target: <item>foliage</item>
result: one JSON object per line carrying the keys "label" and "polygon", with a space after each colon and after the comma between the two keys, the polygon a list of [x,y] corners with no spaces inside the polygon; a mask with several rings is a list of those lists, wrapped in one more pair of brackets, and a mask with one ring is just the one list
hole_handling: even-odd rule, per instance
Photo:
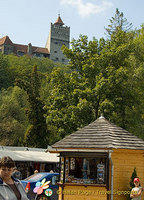
{"label": "foliage", "polygon": [[20,89],[17,87],[11,87],[7,90],[5,90],[3,89],[0,94],[0,136],[1,138],[0,145],[8,145],[6,146],[12,145],[17,146],[17,145],[21,146],[24,144],[22,143],[24,136],[23,132],[24,133],[28,124],[28,121],[26,116],[25,115],[24,107],[28,105],[25,92]]}
{"label": "foliage", "polygon": [[135,167],[131,177],[130,184],[130,185],[131,190],[134,186],[135,188],[134,182],[134,178],[138,177],[137,174],[136,169]]}
{"label": "foliage", "polygon": [[39,72],[41,72],[41,74],[50,73],[55,67],[59,67],[63,68],[63,65],[59,63],[55,63],[51,60],[47,58],[30,57],[25,55],[25,56],[18,57],[13,55],[8,55],[7,58],[9,65],[10,70],[13,72],[13,76],[14,78],[18,78],[22,79],[29,80],[31,76],[31,72],[33,68],[34,65],[37,65],[38,67]]}
{"label": "foliage", "polygon": [[7,87],[11,86],[12,82],[12,78],[11,73],[9,69],[9,65],[7,57],[1,53],[0,54],[0,90],[3,88],[9,88]]}
{"label": "foliage", "polygon": [[144,92],[143,94],[144,86],[143,88],[144,82],[144,78],[143,80],[144,74],[144,31],[143,26],[139,31],[134,39],[134,54],[130,56],[129,62],[128,64],[132,67],[134,72],[131,77],[132,77],[131,81],[133,84],[133,92],[135,95],[135,102],[132,107],[132,109],[128,109],[127,112],[128,117],[127,120],[128,125],[127,126],[130,132],[132,132],[136,135],[144,139],[144,133],[143,135],[144,125]]}
{"label": "foliage", "polygon": [[132,84],[129,84],[130,79],[133,72],[128,64],[129,57],[133,51],[133,35],[129,33],[119,30],[111,40],[112,41],[105,41],[102,39],[99,41],[94,40],[89,42],[88,41],[86,36],[80,36],[80,40],[79,38],[78,41],[73,40],[72,45],[72,49],[63,48],[63,51],[70,61],[69,66],[77,71],[85,89],[89,90],[91,95],[88,100],[91,103],[93,111],[95,112],[95,119],[99,116],[101,112],[105,113],[105,116],[113,120],[116,119],[115,121],[119,119],[119,125],[125,128],[125,116],[126,108],[132,106],[134,101],[133,86]]}
{"label": "foliage", "polygon": [[29,82],[23,80],[17,79],[16,81],[16,85],[25,90],[27,94],[28,98],[27,99],[29,103],[30,107],[26,110],[26,112],[28,116],[29,122],[30,124],[25,133],[25,138],[24,142],[26,146],[39,147],[47,147],[49,136],[48,138],[48,133],[46,124],[44,116],[44,111],[43,106],[44,106],[40,99],[39,92],[40,84],[38,75],[37,70],[37,66],[35,65],[30,79]]}
{"label": "foliage", "polygon": [[107,32],[108,36],[110,36],[116,33],[118,32],[116,31],[122,30],[126,32],[128,32],[132,27],[132,23],[129,23],[125,17],[124,19],[124,15],[122,11],[121,13],[118,9],[119,8],[116,8],[116,12],[114,17],[113,17],[108,21],[110,21],[110,25],[109,23],[108,28],[105,28],[106,32]]}
{"label": "foliage", "polygon": [[78,127],[81,127],[91,122],[93,118],[93,114],[92,112],[90,103],[87,101],[85,97],[87,96],[86,91],[83,91],[79,89],[84,87],[83,86],[76,72],[72,72],[71,74],[67,73],[65,73],[60,69],[55,69],[48,78],[48,82],[46,86],[48,92],[48,96],[47,97],[43,96],[43,99],[47,99],[45,101],[46,107],[45,105],[45,109],[47,112],[47,116],[46,120],[49,127],[50,126],[56,127],[57,131],[57,139],[63,138],[66,134],[69,134],[77,130]]}

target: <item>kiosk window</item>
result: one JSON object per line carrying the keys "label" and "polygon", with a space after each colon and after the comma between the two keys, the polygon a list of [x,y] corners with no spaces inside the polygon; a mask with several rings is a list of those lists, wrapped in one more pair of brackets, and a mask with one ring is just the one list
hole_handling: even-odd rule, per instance
{"label": "kiosk window", "polygon": [[83,157],[72,157],[70,158],[65,158],[65,183],[70,183],[89,184],[106,184],[106,175],[107,168],[106,161],[107,163],[107,158],[103,158],[97,157],[99,158],[91,157],[93,158]]}

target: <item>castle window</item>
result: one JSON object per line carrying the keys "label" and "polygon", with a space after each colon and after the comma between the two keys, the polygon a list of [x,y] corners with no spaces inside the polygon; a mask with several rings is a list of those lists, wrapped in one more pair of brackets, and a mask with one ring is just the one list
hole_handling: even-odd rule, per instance
{"label": "castle window", "polygon": [[54,51],[54,53],[57,53],[57,51]]}
{"label": "castle window", "polygon": [[58,59],[60,58],[56,57],[56,61],[60,60]]}
{"label": "castle window", "polygon": [[65,62],[65,60],[66,59],[62,58],[62,62]]}
{"label": "castle window", "polygon": [[44,54],[45,59],[46,58],[49,58],[49,54]]}
{"label": "castle window", "polygon": [[19,56],[23,56],[24,55],[24,51],[19,51],[18,49],[17,54]]}
{"label": "castle window", "polygon": [[41,53],[35,53],[35,56],[38,57],[43,57],[45,56]]}

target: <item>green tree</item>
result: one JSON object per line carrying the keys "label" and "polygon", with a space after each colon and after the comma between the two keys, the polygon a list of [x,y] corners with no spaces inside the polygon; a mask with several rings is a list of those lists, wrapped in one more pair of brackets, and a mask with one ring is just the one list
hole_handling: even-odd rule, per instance
{"label": "green tree", "polygon": [[16,78],[22,79],[29,80],[31,76],[31,72],[33,68],[34,65],[37,65],[38,67],[39,73],[40,71],[42,75],[43,74],[51,73],[51,72],[54,68],[59,67],[64,68],[64,66],[60,63],[56,63],[51,60],[47,58],[41,58],[25,56],[18,57],[18,56],[11,55],[7,55],[7,58],[11,72],[13,72],[13,77]]}
{"label": "green tree", "polygon": [[144,139],[144,132],[143,134],[144,126],[144,92],[143,94],[144,88],[144,78],[143,80],[144,74],[144,30],[143,25],[140,30],[137,33],[134,39],[134,53],[130,58],[129,63],[132,67],[134,69],[133,78],[132,83],[133,81],[133,93],[135,93],[136,99],[135,104],[133,104],[133,106],[131,110],[128,110],[128,122],[129,130],[134,133],[138,136]]}
{"label": "green tree", "polygon": [[75,39],[72,43],[72,49],[63,48],[64,53],[70,61],[69,62],[69,66],[77,71],[82,82],[83,82],[84,90],[88,89],[90,96],[88,94],[86,98],[91,104],[96,118],[100,115],[100,112],[104,112],[106,117],[118,122],[123,128],[126,124],[126,111],[127,107],[131,107],[134,101],[134,96],[132,88],[133,86],[132,82],[130,82],[131,76],[133,72],[128,64],[128,60],[130,56],[133,52],[133,33],[127,33],[119,29],[115,35],[113,35],[110,41],[105,41],[102,39],[99,41],[95,40],[88,42],[88,41],[86,36],[80,36],[77,42]]}
{"label": "green tree", "polygon": [[0,90],[3,88],[9,88],[7,87],[11,86],[12,82],[12,77],[9,69],[9,65],[7,57],[1,53],[0,54]]}
{"label": "green tree", "polygon": [[28,120],[26,116],[25,117],[25,112],[24,107],[28,106],[28,103],[26,99],[26,93],[16,86],[15,87],[11,87],[6,90],[7,89],[3,89],[0,94],[0,135],[1,139],[0,141],[0,145],[9,146],[9,145],[16,146],[23,146],[23,143],[24,133],[26,130],[27,125],[28,127]]}
{"label": "green tree", "polygon": [[135,187],[134,182],[134,178],[137,178],[137,174],[136,167],[135,167],[130,180],[130,188],[133,189],[131,188]]}
{"label": "green tree", "polygon": [[108,21],[110,21],[110,25],[109,23],[108,28],[105,28],[106,32],[108,35],[108,36],[112,36],[111,35],[116,33],[118,30],[122,30],[126,32],[130,31],[132,27],[132,23],[129,23],[125,17],[124,16],[123,12],[121,12],[117,9],[119,8],[116,8],[116,12],[114,17],[113,17]]}
{"label": "green tree", "polygon": [[46,119],[48,127],[54,127],[54,128],[57,132],[57,134],[55,134],[55,138],[51,138],[51,143],[52,143],[68,134],[69,134],[77,130],[78,127],[82,127],[86,124],[90,123],[93,117],[93,114],[92,109],[90,103],[86,100],[85,96],[88,95],[86,91],[82,92],[83,85],[80,80],[77,73],[78,72],[66,73],[61,69],[55,69],[48,78],[46,87],[46,91],[48,91],[48,96],[43,96],[43,99],[45,99],[45,109],[47,112],[47,117]]}
{"label": "green tree", "polygon": [[[128,190],[131,191],[133,187],[134,188],[135,187],[134,182],[134,178],[138,177],[137,176],[137,174],[136,167],[135,167],[131,177],[130,180],[129,186],[130,184],[130,186]],[[127,200],[130,200],[131,199],[129,194],[127,197]]]}
{"label": "green tree", "polygon": [[79,78],[81,81],[83,85],[83,90],[87,90],[89,91],[86,98],[92,105],[93,107],[93,112],[95,113],[95,117],[97,118],[99,114],[99,109],[100,95],[97,94],[95,86],[96,86],[96,76],[98,76],[104,68],[102,63],[100,59],[100,56],[102,51],[105,46],[105,41],[102,37],[98,42],[94,37],[92,41],[88,41],[88,40],[87,36],[84,36],[80,35],[80,37],[77,41],[75,40],[72,41],[72,48],[70,49],[63,47],[63,51],[66,56],[69,60],[69,67],[78,72]]}
{"label": "green tree", "polygon": [[29,103],[29,107],[26,111],[26,113],[28,116],[29,122],[30,124],[25,133],[24,141],[25,145],[33,147],[42,147],[46,148],[48,144],[49,140],[49,137],[46,124],[44,115],[45,113],[43,108],[44,106],[40,98],[39,92],[40,84],[39,78],[37,70],[37,66],[35,65],[30,79],[29,82],[22,80],[16,80],[16,85],[25,90],[27,94],[27,99]]}
{"label": "green tree", "polygon": [[[107,44],[104,50],[101,55],[106,62],[105,69],[105,70],[102,75],[102,78],[106,81],[102,81],[104,82],[103,89],[104,87],[103,93],[105,89],[106,99],[107,99],[109,103],[110,101],[112,106],[111,112],[108,113],[109,117],[111,114],[111,118],[115,119],[118,124],[124,128],[126,128],[127,120],[126,111],[128,108],[132,108],[132,107],[136,101],[136,95],[134,89],[133,91],[134,85],[134,81],[133,83],[134,75],[134,70],[132,66],[130,64],[129,60],[131,56],[134,52],[133,35],[132,33],[127,33],[121,30],[119,30],[115,35],[111,37],[111,39]],[[102,79],[99,78],[100,84]]]}

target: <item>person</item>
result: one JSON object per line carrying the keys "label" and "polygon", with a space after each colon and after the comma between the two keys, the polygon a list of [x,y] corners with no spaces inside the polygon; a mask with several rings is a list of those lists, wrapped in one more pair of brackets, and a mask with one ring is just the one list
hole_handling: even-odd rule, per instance
{"label": "person", "polygon": [[38,170],[36,170],[35,169],[34,174],[38,173]]}
{"label": "person", "polygon": [[22,183],[17,179],[12,176],[13,170],[15,166],[15,162],[8,156],[6,157],[2,157],[0,160],[0,200],[28,200],[25,190],[23,187]]}
{"label": "person", "polygon": [[21,180],[22,178],[21,172],[19,171],[18,170],[15,166],[14,169],[12,176],[13,177],[17,179]]}
{"label": "person", "polygon": [[130,196],[132,199],[133,200],[141,200],[141,195],[143,190],[141,186],[140,187],[140,182],[139,178],[134,178],[134,184],[135,186],[132,190]]}

